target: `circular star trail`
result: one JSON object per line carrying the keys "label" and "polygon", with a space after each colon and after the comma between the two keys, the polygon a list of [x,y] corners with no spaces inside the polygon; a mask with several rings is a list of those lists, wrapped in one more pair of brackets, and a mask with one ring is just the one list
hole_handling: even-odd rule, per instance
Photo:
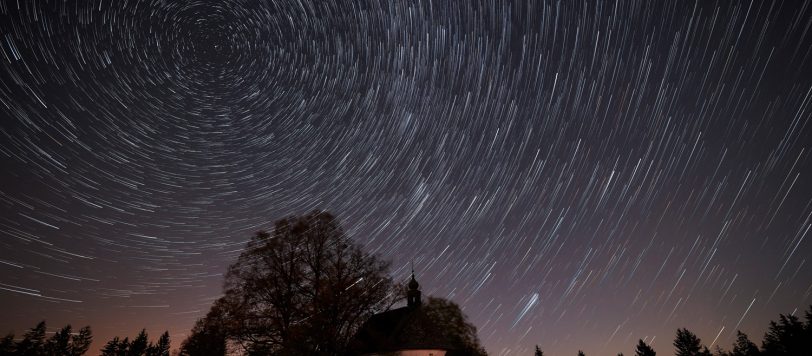
{"label": "circular star trail", "polygon": [[549,354],[630,352],[638,338],[669,354],[675,329],[687,326],[707,343],[729,347],[738,328],[758,338],[777,313],[799,313],[812,303],[810,228],[812,224],[812,10],[809,2],[561,1],[103,1],[0,1],[0,235],[0,329],[19,333],[44,318],[54,327],[68,323],[93,326],[98,340],[168,329],[177,343],[220,293],[223,273],[255,230],[271,228],[273,220],[319,208],[336,214],[354,241],[392,261],[393,277],[405,280],[411,260],[426,294],[450,298],[462,305],[491,354],[527,355],[537,343]]}

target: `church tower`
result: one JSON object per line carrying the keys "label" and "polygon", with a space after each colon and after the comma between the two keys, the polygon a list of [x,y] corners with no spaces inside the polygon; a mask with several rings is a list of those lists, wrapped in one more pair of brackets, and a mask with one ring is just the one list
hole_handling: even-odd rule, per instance
{"label": "church tower", "polygon": [[415,307],[420,306],[422,302],[421,299],[421,293],[419,289],[419,283],[416,281],[413,269],[412,272],[411,279],[408,284],[407,299],[407,307]]}

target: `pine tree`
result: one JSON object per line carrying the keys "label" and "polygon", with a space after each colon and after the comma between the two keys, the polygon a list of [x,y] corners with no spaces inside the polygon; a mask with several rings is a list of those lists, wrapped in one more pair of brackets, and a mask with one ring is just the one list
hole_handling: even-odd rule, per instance
{"label": "pine tree", "polygon": [[544,356],[543,352],[542,351],[538,345],[536,345],[535,348],[534,356]]}
{"label": "pine tree", "polygon": [[122,354],[121,345],[121,340],[116,335],[112,340],[108,341],[106,345],[101,349],[102,356],[118,356]]}
{"label": "pine tree", "polygon": [[808,310],[805,312],[805,316],[806,322],[804,326],[805,330],[806,330],[807,336],[812,336],[812,305],[810,305]]}
{"label": "pine tree", "polygon": [[731,356],[757,356],[761,354],[756,344],[749,340],[748,336],[740,331],[737,331],[737,337],[736,342],[733,346]]}
{"label": "pine tree", "polygon": [[42,321],[26,333],[23,340],[18,343],[16,347],[16,354],[22,356],[37,356],[45,353],[45,338],[46,326],[45,321]]}
{"label": "pine tree", "polygon": [[652,347],[647,344],[641,339],[640,339],[637,346],[636,347],[636,356],[656,356],[656,352],[654,351]]}
{"label": "pine tree", "polygon": [[580,350],[578,352],[578,356],[585,356],[584,352]]}
{"label": "pine tree", "polygon": [[92,342],[92,335],[91,331],[90,326],[86,326],[81,329],[77,335],[73,335],[71,339],[71,356],[80,356],[85,354],[89,349]]}
{"label": "pine tree", "polygon": [[169,356],[170,344],[169,334],[166,330],[158,340],[156,344],[151,344],[147,350],[147,356]]}
{"label": "pine tree", "polygon": [[731,353],[725,351],[721,346],[717,345],[714,348],[713,354],[711,355],[716,356],[731,356]]}
{"label": "pine tree", "polygon": [[81,356],[85,354],[89,348],[92,338],[89,327],[83,327],[77,335],[73,335],[71,326],[67,325],[58,331],[50,338],[45,339],[46,327],[46,323],[42,321],[24,335],[24,339],[15,343],[13,334],[9,334],[0,340],[0,355],[29,356],[38,356],[42,355],[49,356],[55,355],[64,356]]}
{"label": "pine tree", "polygon": [[776,355],[808,355],[806,348],[804,336],[805,332],[805,326],[800,321],[797,316],[780,314],[779,318],[779,322],[771,321],[768,330],[764,338],[762,348],[764,354],[769,356]]}
{"label": "pine tree", "polygon": [[15,350],[14,335],[10,333],[0,340],[0,355],[9,355],[13,354]]}
{"label": "pine tree", "polygon": [[697,354],[700,356],[713,356],[713,355],[710,350],[707,346],[703,346],[702,350]]}
{"label": "pine tree", "polygon": [[677,329],[677,335],[673,344],[676,349],[676,356],[693,356],[702,355],[700,351],[702,350],[701,341],[697,336],[685,328]]}
{"label": "pine tree", "polygon": [[133,341],[130,343],[128,353],[127,351],[128,356],[142,356],[146,353],[148,346],[148,336],[145,330],[146,329],[142,329]]}
{"label": "pine tree", "polygon": [[[127,337],[122,340],[116,337],[109,341],[102,350],[102,356],[169,356],[170,352],[170,339],[169,334],[166,330],[154,344],[148,341],[148,336],[146,330],[142,329],[136,337],[130,342]],[[194,355],[208,355],[203,349],[203,353],[195,352]],[[89,336],[89,327],[87,333]]]}
{"label": "pine tree", "polygon": [[71,335],[72,329],[70,325],[67,325],[57,332],[47,341],[46,348],[48,355],[70,355],[71,353],[70,343],[71,339]]}

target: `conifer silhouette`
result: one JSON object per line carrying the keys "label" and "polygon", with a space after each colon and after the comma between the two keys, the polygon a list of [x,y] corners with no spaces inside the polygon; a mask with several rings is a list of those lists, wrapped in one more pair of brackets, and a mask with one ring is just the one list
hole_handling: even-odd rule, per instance
{"label": "conifer silhouette", "polygon": [[656,353],[651,346],[647,344],[641,339],[640,339],[636,347],[636,351],[635,355],[638,356],[656,356]]}

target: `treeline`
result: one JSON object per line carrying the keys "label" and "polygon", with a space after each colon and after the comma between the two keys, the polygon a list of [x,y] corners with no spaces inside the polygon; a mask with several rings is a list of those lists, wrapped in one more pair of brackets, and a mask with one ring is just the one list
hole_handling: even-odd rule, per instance
{"label": "treeline", "polygon": [[[50,338],[46,337],[47,332],[46,323],[42,321],[25,333],[20,341],[16,341],[13,334],[6,335],[0,342],[0,356],[80,356],[85,354],[89,349],[93,339],[90,327],[86,326],[80,329],[78,333],[73,332],[71,325],[67,325],[53,334]],[[164,332],[155,343],[148,342],[147,330],[143,330],[131,341],[125,337],[122,341],[118,336],[108,342],[101,350],[102,356],[170,356],[170,341],[168,332]]]}
{"label": "treeline", "polygon": [[[673,344],[676,356],[812,356],[812,305],[805,314],[805,321],[801,321],[799,317],[789,314],[779,314],[779,321],[770,321],[769,327],[762,340],[760,347],[750,340],[745,333],[738,331],[736,340],[729,351],[717,345],[713,350],[703,344],[699,336],[684,328],[678,329]],[[642,340],[638,341],[635,352],[635,356],[656,356],[656,351]],[[544,356],[542,350],[536,345],[534,356]],[[578,351],[578,356],[584,356],[583,352]]]}
{"label": "treeline", "polygon": [[89,325],[82,328],[75,335],[70,325],[65,326],[49,338],[46,338],[46,321],[42,321],[25,333],[23,339],[15,342],[13,333],[6,335],[0,342],[0,355],[17,355],[24,356],[57,355],[75,356],[84,355],[88,350],[92,341],[92,335]]}
{"label": "treeline", "polygon": [[115,337],[104,346],[101,351],[101,356],[169,356],[170,346],[170,340],[168,332],[164,332],[160,337],[156,343],[149,343],[147,334],[145,329],[143,329],[131,342],[126,336],[122,341],[119,337]]}

